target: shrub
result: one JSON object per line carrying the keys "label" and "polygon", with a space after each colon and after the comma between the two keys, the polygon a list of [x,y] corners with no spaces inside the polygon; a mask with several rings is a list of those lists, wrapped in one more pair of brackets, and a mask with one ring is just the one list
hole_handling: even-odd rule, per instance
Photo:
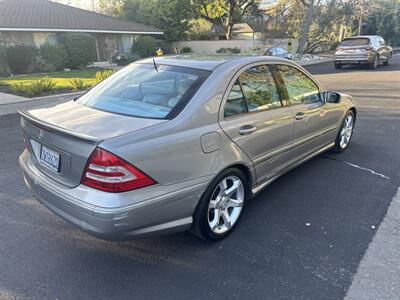
{"label": "shrub", "polygon": [[50,91],[55,88],[56,83],[53,79],[47,76],[42,78],[41,78],[29,84],[24,84],[23,82],[11,84],[11,91],[16,94],[21,95],[33,97],[31,96],[38,96],[42,94],[44,92]]}
{"label": "shrub", "polygon": [[24,95],[26,94],[27,86],[26,86],[21,82],[19,83],[15,83],[11,84],[11,91],[16,94],[19,95]]}
{"label": "shrub", "polygon": [[35,59],[35,56],[38,50],[32,46],[18,45],[16,46],[12,46],[7,48],[7,57],[10,68],[13,74],[18,74],[25,73],[28,71],[31,64]]}
{"label": "shrub", "polygon": [[48,91],[50,91],[55,88],[56,84],[56,83],[53,79],[48,76],[44,76],[46,77],[40,78],[40,79],[36,81],[38,85],[40,85],[42,90],[45,92]]}
{"label": "shrub", "polygon": [[40,47],[40,54],[45,64],[44,67],[46,71],[49,71],[62,70],[66,67],[67,61],[67,53],[62,44],[58,45],[54,45],[47,43]]}
{"label": "shrub", "polygon": [[74,90],[81,90],[85,88],[86,86],[83,80],[79,78],[73,78],[69,80],[70,85],[71,85]]}
{"label": "shrub", "polygon": [[0,34],[0,77],[6,77],[10,75],[10,70],[8,66],[7,57],[7,52]]}
{"label": "shrub", "polygon": [[74,69],[80,69],[85,68],[89,64],[93,62],[96,56],[95,40],[90,34],[82,33],[64,33],[61,39],[61,42],[67,54],[67,67]]}
{"label": "shrub", "polygon": [[156,45],[156,41],[153,37],[147,36],[140,36],[134,42],[130,51],[134,54],[138,55],[143,58],[146,57],[153,56]]}
{"label": "shrub", "polygon": [[217,52],[215,53],[235,54],[237,54],[241,52],[241,49],[236,47],[234,48],[226,47],[228,48],[221,48],[215,51]]}
{"label": "shrub", "polygon": [[181,53],[191,53],[192,51],[191,47],[186,46],[181,49]]}
{"label": "shrub", "polygon": [[100,71],[96,72],[95,77],[97,83],[98,83],[104,80],[113,74],[115,72],[112,70],[102,70],[104,71]]}
{"label": "shrub", "polygon": [[0,66],[0,77],[6,77],[10,76],[11,73],[9,68],[7,67],[9,66]]}

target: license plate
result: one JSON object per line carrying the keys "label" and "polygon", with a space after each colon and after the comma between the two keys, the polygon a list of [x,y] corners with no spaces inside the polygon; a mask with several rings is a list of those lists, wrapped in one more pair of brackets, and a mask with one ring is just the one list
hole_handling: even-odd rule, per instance
{"label": "license plate", "polygon": [[52,171],[59,172],[60,160],[60,154],[55,151],[54,151],[43,145],[41,149],[40,158],[40,162],[48,168],[52,170]]}

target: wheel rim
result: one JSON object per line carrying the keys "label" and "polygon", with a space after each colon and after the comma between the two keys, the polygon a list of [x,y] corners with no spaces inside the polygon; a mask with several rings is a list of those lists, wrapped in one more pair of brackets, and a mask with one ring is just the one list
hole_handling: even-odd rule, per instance
{"label": "wheel rim", "polygon": [[229,176],[222,179],[213,191],[209,204],[208,211],[208,223],[211,230],[217,234],[222,234],[230,230],[235,224],[239,218],[243,205],[245,195],[243,182],[236,176]]}
{"label": "wheel rim", "polygon": [[345,119],[344,121],[344,125],[341,131],[340,136],[340,147],[343,149],[347,147],[350,141],[352,135],[353,129],[353,123],[354,123],[352,115],[348,115]]}

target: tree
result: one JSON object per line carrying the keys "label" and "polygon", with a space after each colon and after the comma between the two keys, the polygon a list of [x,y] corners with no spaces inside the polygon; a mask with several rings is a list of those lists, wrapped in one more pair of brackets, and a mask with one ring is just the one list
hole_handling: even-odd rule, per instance
{"label": "tree", "polygon": [[121,10],[123,5],[123,0],[99,0],[98,5],[98,9],[96,10],[100,13],[107,15],[113,16],[117,16],[121,14]]}
{"label": "tree", "polygon": [[320,4],[321,0],[300,0],[303,5],[306,9],[306,15],[303,21],[302,27],[297,53],[303,54],[305,49],[308,38],[310,27],[312,23],[314,14],[315,6],[317,6]]}
{"label": "tree", "polygon": [[231,39],[232,35],[232,31],[234,24],[239,22],[243,16],[247,13],[252,9],[254,9],[254,5],[259,3],[259,0],[217,0],[219,1],[211,0],[193,0],[196,10],[199,16],[212,23],[223,27],[227,39]]}
{"label": "tree", "polygon": [[193,7],[191,4],[191,0],[124,0],[122,10],[123,17],[129,20],[148,25],[154,26],[163,30],[165,40],[170,41],[174,41],[182,39],[186,37],[186,35],[190,28],[190,22],[193,17],[194,12]]}
{"label": "tree", "polygon": [[393,45],[400,45],[400,1],[392,0],[372,0],[368,3],[369,5],[369,9],[368,14],[364,15],[365,30],[365,34],[373,34],[381,35],[388,42]]}

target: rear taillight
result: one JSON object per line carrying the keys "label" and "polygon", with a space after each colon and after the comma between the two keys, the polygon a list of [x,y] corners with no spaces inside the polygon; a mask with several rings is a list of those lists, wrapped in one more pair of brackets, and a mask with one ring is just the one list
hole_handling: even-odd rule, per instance
{"label": "rear taillight", "polygon": [[109,192],[123,192],[144,187],[155,184],[157,182],[142,172],[126,161],[110,152],[104,149],[97,147],[91,155],[85,168],[81,183],[93,188]]}
{"label": "rear taillight", "polygon": [[337,52],[341,52],[343,49],[339,47],[334,50]]}

